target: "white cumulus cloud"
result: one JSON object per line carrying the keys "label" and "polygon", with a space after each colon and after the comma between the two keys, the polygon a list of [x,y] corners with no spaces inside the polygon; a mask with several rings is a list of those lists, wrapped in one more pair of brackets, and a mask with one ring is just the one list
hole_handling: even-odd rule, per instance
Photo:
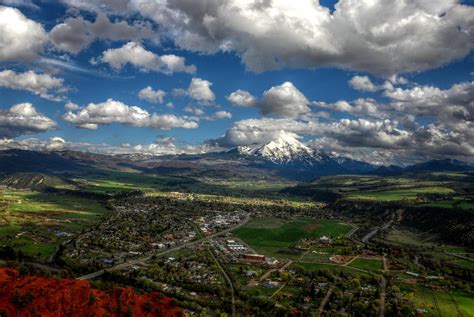
{"label": "white cumulus cloud", "polygon": [[31,70],[22,73],[18,73],[12,70],[0,71],[0,87],[18,90],[22,90],[27,91],[46,99],[56,101],[64,100],[64,95],[68,90],[68,88],[64,86],[64,80],[47,74],[38,74]]}
{"label": "white cumulus cloud", "polygon": [[196,72],[196,67],[193,65],[186,65],[185,58],[174,55],[165,55],[159,56],[150,51],[146,50],[140,43],[131,41],[119,48],[113,49],[109,49],[103,52],[100,61],[107,63],[114,69],[119,70],[127,64],[130,64],[138,68],[143,71],[153,71],[168,74],[172,74],[178,72],[190,73],[191,74]]}
{"label": "white cumulus cloud", "polygon": [[46,32],[41,24],[27,18],[17,9],[9,7],[0,6],[0,61],[10,61],[31,60],[36,59],[41,52],[48,39]]}
{"label": "white cumulus cloud", "polygon": [[75,111],[69,111],[63,115],[63,119],[68,122],[75,124],[77,127],[94,130],[101,125],[106,125],[116,123],[137,127],[146,127],[164,130],[169,130],[175,128],[193,129],[199,127],[196,121],[188,119],[171,114],[151,114],[147,111],[137,106],[129,106],[119,101],[109,99],[99,104],[91,103],[86,106]]}
{"label": "white cumulus cloud", "polygon": [[162,90],[153,90],[153,88],[149,86],[146,87],[139,91],[138,97],[142,100],[146,100],[152,103],[163,103],[166,92]]}

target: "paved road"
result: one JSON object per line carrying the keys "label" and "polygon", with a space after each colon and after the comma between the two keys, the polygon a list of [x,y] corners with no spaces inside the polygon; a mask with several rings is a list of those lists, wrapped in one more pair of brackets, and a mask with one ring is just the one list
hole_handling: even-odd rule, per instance
{"label": "paved road", "polygon": [[379,315],[380,317],[384,317],[385,315],[385,308],[386,290],[386,280],[384,276],[381,276],[380,289],[380,302]]}
{"label": "paved road", "polygon": [[235,304],[235,289],[233,284],[230,278],[225,270],[219,261],[216,257],[213,250],[211,250],[211,248],[208,244],[207,248],[211,256],[221,271],[224,277],[229,285],[231,292],[232,313],[233,317],[237,316]]}
{"label": "paved road", "polygon": [[393,215],[391,220],[386,223],[383,225],[374,229],[367,234],[362,238],[362,242],[364,243],[368,243],[371,238],[375,235],[381,230],[384,230],[388,228],[393,224],[395,216]]}
{"label": "paved road", "polygon": [[452,256],[462,259],[469,261],[474,262],[474,259],[472,258],[466,257],[459,254],[448,252],[443,252],[445,253],[451,256]]}
{"label": "paved road", "polygon": [[383,260],[383,271],[386,272],[388,271],[388,261],[384,253],[382,260]]}
{"label": "paved road", "polygon": [[242,222],[235,226],[219,232],[200,239],[171,248],[162,251],[158,251],[157,253],[143,257],[138,259],[130,260],[112,267],[87,274],[76,278],[76,279],[81,280],[87,280],[96,278],[102,275],[106,272],[111,272],[121,270],[131,266],[139,264],[147,261],[151,259],[153,255],[158,256],[162,256],[181,249],[191,247],[200,243],[210,240],[214,238],[228,233],[246,224],[250,220],[250,216],[251,215],[247,214]]}
{"label": "paved road", "polygon": [[293,263],[293,261],[291,260],[289,261],[281,267],[279,268],[273,268],[269,270],[260,277],[260,281],[263,281],[269,277],[270,277],[271,273],[272,273],[279,270],[283,270],[285,269]]}
{"label": "paved road", "polygon": [[[61,272],[62,270],[62,268],[58,267],[45,263],[38,262],[32,261],[20,261],[19,263],[23,264],[27,264],[33,266],[34,266],[43,270],[51,272],[55,274],[57,274]],[[7,266],[7,261],[5,260],[0,260],[0,266]]]}
{"label": "paved road", "polygon": [[359,258],[359,255],[354,255],[356,256],[353,256],[350,260],[343,264],[341,265],[344,266],[349,266],[352,262],[358,258]]}
{"label": "paved road", "polygon": [[349,239],[351,239],[352,235],[360,228],[356,227],[358,226],[352,225],[353,227],[346,235],[345,237]]}
{"label": "paved road", "polygon": [[319,311],[319,316],[321,316],[323,314],[324,310],[324,308],[329,300],[334,288],[334,285],[332,285],[323,299],[319,307],[318,313]]}

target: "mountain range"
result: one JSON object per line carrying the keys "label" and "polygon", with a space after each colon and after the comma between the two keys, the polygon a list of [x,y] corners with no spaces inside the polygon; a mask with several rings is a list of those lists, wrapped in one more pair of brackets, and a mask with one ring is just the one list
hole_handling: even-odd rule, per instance
{"label": "mountain range", "polygon": [[311,180],[321,176],[351,174],[394,175],[405,173],[451,171],[467,171],[474,170],[473,165],[455,160],[433,160],[409,166],[404,168],[397,166],[381,166],[359,161],[346,157],[331,155],[322,151],[310,148],[289,134],[281,134],[279,138],[263,144],[258,144],[251,146],[240,146],[227,151],[192,155],[187,154],[159,156],[138,154],[116,155],[107,155],[73,151],[58,151],[40,152],[20,150],[8,150],[0,151],[0,172],[8,173],[17,172],[78,172],[96,169],[115,170],[129,172],[140,172],[181,176],[230,178],[235,177],[252,179],[259,178],[282,178],[303,181]]}

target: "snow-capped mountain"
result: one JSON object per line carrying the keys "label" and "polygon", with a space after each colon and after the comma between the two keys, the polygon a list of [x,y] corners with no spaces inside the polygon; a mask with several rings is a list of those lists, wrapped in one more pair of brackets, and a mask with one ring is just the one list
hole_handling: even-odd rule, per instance
{"label": "snow-capped mountain", "polygon": [[372,171],[375,167],[369,163],[357,161],[346,157],[330,155],[321,150],[311,148],[298,140],[292,133],[281,132],[277,138],[266,143],[250,146],[240,146],[231,150],[227,153],[246,161],[252,166],[269,169],[275,171],[280,175],[290,178],[305,179],[312,179],[319,176],[330,175],[361,173]]}
{"label": "snow-capped mountain", "polygon": [[239,154],[246,156],[253,156],[263,158],[276,164],[299,164],[312,165],[316,162],[319,162],[328,158],[328,156],[321,152],[310,148],[298,140],[292,135],[288,133],[282,132],[278,138],[267,143],[253,146],[240,146],[236,149]]}

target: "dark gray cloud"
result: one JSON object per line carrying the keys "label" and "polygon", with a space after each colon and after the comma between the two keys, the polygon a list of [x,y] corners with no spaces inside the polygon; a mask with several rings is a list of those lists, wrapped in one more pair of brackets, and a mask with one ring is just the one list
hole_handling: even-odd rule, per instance
{"label": "dark gray cloud", "polygon": [[112,12],[116,14],[129,15],[137,12],[159,24],[166,36],[174,40],[177,45],[189,50],[210,53],[221,51],[233,51],[240,55],[247,68],[256,72],[285,68],[305,68],[334,67],[363,71],[385,76],[434,68],[467,55],[474,45],[474,7],[460,4],[457,0],[406,1],[392,5],[383,0],[341,0],[336,4],[334,13],[314,0],[300,0],[294,3],[283,0],[264,1],[244,0],[203,0],[198,2],[191,0],[177,0],[157,1],[139,0],[119,1],[65,0],[69,5],[96,12]]}
{"label": "dark gray cloud", "polygon": [[265,91],[259,100],[248,92],[240,89],[230,94],[227,98],[230,102],[237,106],[246,107],[254,107],[259,108],[263,115],[274,115],[284,117],[295,117],[301,114],[308,113],[312,110],[308,107],[310,103],[303,93],[296,88],[291,82],[285,82],[282,84],[271,88]]}
{"label": "dark gray cloud", "polygon": [[10,109],[0,110],[0,138],[11,138],[26,134],[44,132],[57,129],[57,125],[55,121],[40,113],[36,109],[31,103],[22,103],[11,107]]}
{"label": "dark gray cloud", "polygon": [[207,0],[198,2],[187,0],[152,1],[142,0],[130,0],[128,8],[136,11],[160,24],[181,47],[195,51],[213,52],[221,50],[237,52],[249,69],[257,72],[285,68],[314,68],[331,66],[386,75],[430,69],[467,55],[474,45],[474,8],[462,5],[453,0],[421,1],[408,1],[388,6],[386,1],[340,0],[336,5],[336,10],[331,14],[329,9],[311,0],[302,0],[291,3],[285,0],[273,0],[256,5],[254,0]]}
{"label": "dark gray cloud", "polygon": [[87,47],[95,40],[102,40],[123,41],[130,40],[153,39],[158,42],[160,36],[155,32],[150,24],[142,21],[137,21],[131,25],[126,21],[117,21],[113,22],[104,14],[99,13],[93,23],[80,16],[67,18],[64,22],[58,24],[50,31],[49,36],[51,40],[57,49],[72,53],[77,53]]}

